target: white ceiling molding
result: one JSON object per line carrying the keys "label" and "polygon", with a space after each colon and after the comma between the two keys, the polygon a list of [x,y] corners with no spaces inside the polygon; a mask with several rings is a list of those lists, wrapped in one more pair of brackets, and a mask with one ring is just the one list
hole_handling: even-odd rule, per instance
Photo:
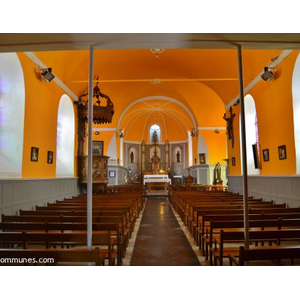
{"label": "white ceiling molding", "polygon": [[201,130],[226,130],[226,127],[198,127],[197,129],[198,131]]}
{"label": "white ceiling molding", "polygon": [[95,127],[94,126],[93,131],[118,131],[117,128],[105,128]]}

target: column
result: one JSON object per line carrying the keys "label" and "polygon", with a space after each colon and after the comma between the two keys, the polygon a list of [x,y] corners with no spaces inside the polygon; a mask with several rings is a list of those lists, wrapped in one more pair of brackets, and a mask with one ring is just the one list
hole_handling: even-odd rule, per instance
{"label": "column", "polygon": [[141,146],[142,154],[142,161],[141,170],[144,171],[145,169],[145,142],[143,139],[142,144],[142,148]]}

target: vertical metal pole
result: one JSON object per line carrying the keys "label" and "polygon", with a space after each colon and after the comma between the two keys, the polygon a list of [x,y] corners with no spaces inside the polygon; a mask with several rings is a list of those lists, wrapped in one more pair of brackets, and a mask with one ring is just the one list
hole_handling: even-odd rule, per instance
{"label": "vertical metal pole", "polygon": [[243,193],[244,215],[244,231],[245,245],[245,249],[249,249],[249,221],[248,198],[248,185],[247,166],[247,162],[246,141],[245,120],[245,116],[244,93],[243,76],[242,53],[242,49],[239,44],[238,48],[238,60],[239,80],[240,102],[241,108],[240,106],[241,112],[241,133],[242,155],[243,177]]}
{"label": "vertical metal pole", "polygon": [[88,87],[88,165],[87,188],[87,249],[90,250],[92,249],[92,158],[93,160],[92,153],[92,141],[93,119],[93,84],[94,62],[94,51],[93,46],[90,46],[89,80]]}

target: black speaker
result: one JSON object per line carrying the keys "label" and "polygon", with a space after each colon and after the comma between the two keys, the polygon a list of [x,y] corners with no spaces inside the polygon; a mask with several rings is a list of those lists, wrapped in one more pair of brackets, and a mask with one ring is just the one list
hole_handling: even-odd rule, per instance
{"label": "black speaker", "polygon": [[55,76],[52,72],[52,68],[46,68],[48,69],[43,69],[42,71],[43,79],[48,83],[54,79],[55,77]]}
{"label": "black speaker", "polygon": [[258,148],[257,144],[253,144],[252,147],[253,153],[254,163],[255,169],[259,169],[258,153]]}

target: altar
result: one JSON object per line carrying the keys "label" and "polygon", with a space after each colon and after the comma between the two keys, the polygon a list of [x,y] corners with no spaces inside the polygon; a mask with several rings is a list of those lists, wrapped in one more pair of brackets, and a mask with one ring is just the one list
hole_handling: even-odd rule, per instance
{"label": "altar", "polygon": [[162,186],[165,193],[169,192],[168,191],[168,184],[171,184],[171,180],[167,174],[161,174],[163,175],[158,174],[152,175],[145,174],[144,176],[143,183],[148,193],[151,193],[151,189],[153,188],[157,188],[156,189]]}

